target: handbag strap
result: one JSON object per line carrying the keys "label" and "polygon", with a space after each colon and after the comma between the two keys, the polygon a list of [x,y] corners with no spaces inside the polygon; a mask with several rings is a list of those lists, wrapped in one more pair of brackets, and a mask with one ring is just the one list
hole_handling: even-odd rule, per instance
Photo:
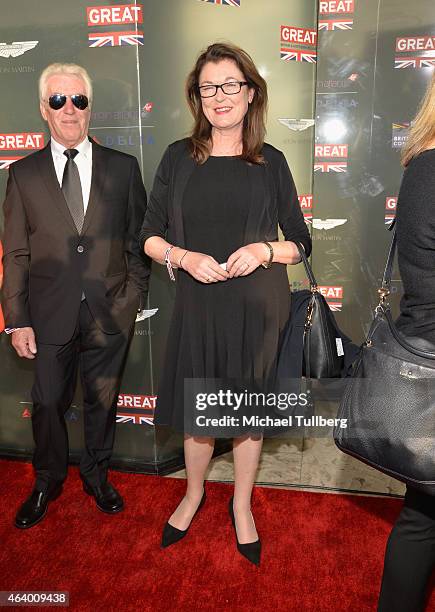
{"label": "handbag strap", "polygon": [[[395,223],[395,218],[389,228],[393,233],[391,240],[381,286],[378,290],[380,301],[375,312],[382,312],[387,322],[391,332],[398,343],[406,350],[412,354],[423,358],[435,360],[435,352],[420,349],[407,342],[406,337],[401,334],[392,318],[390,306],[386,299],[390,293],[391,287],[391,281],[393,266],[397,245],[397,237]],[[376,328],[372,327],[366,340],[366,343],[369,347],[371,343],[371,336]]]}
{"label": "handbag strap", "polygon": [[306,256],[305,251],[301,243],[295,242],[301,257],[301,260],[304,266],[308,280],[309,280],[311,291],[317,290],[317,282],[315,278],[311,267]]}
{"label": "handbag strap", "polygon": [[397,243],[397,237],[395,224],[396,220],[394,219],[388,229],[393,232],[390,244],[386,263],[383,274],[381,286],[378,290],[379,295],[381,296],[381,300],[384,301],[387,295],[389,295],[391,291],[391,280],[393,268],[394,259],[396,251]]}

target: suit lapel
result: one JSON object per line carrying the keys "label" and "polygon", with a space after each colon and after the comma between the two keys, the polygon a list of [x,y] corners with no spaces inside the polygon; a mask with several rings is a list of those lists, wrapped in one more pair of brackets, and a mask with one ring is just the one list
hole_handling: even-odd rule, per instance
{"label": "suit lapel", "polygon": [[77,230],[62,192],[60,188],[55,169],[52,156],[50,141],[49,141],[46,147],[40,151],[37,160],[40,174],[42,177],[52,200],[59,210],[73,231],[77,232]]}
{"label": "suit lapel", "polygon": [[88,205],[84,219],[82,234],[86,232],[89,227],[92,217],[101,200],[106,174],[108,161],[105,150],[92,140],[92,171],[91,186]]}

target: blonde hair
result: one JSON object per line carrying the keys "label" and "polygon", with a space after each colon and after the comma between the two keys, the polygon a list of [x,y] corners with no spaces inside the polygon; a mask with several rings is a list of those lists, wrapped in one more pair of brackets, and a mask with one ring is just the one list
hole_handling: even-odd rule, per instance
{"label": "blonde hair", "polygon": [[434,143],[435,139],[435,70],[432,78],[426,90],[426,92],[420,104],[419,109],[410,129],[408,138],[406,144],[402,147],[401,159],[402,165],[406,167],[413,158],[423,151],[429,148],[429,145]]}
{"label": "blonde hair", "polygon": [[84,82],[86,91],[84,93],[87,95],[90,105],[92,100],[92,83],[89,75],[85,68],[73,63],[54,63],[47,66],[40,75],[39,82],[39,95],[40,101],[44,100],[46,96],[47,83],[49,78],[55,75],[72,75],[80,78]]}

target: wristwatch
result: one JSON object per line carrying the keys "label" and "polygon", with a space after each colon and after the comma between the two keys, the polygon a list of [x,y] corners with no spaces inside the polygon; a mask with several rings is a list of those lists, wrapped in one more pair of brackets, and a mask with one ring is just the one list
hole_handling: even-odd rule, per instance
{"label": "wristwatch", "polygon": [[261,264],[263,268],[267,269],[271,268],[273,260],[273,256],[274,254],[273,249],[270,243],[266,241],[263,241],[263,245],[264,244],[268,247],[269,251],[269,258],[268,262],[264,263],[264,262]]}

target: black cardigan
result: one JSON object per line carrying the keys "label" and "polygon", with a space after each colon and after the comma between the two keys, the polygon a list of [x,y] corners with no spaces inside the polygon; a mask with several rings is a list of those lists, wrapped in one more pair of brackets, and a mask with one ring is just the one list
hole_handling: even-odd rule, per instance
{"label": "black cardigan", "polygon": [[[311,239],[300,208],[293,179],[283,153],[269,144],[264,144],[262,152],[266,161],[265,165],[251,164],[252,179],[250,188],[251,208],[245,231],[245,246],[256,241],[278,241],[278,223],[286,240],[303,243],[307,256],[311,253]],[[190,154],[187,139],[183,139],[168,146],[158,167],[140,235],[140,240],[142,247],[147,237],[160,236],[176,246],[185,247],[183,226],[182,205],[183,195],[189,178],[195,167],[195,163]]]}

